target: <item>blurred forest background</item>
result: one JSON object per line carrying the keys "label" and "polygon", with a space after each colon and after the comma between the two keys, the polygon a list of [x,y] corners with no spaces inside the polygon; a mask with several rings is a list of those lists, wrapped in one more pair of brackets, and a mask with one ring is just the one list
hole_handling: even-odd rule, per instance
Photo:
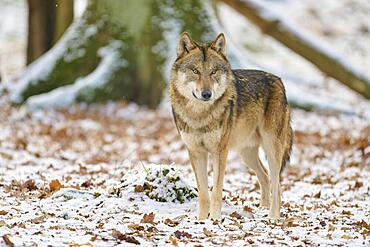
{"label": "blurred forest background", "polygon": [[[118,243],[157,245],[182,243],[196,246],[225,245],[332,245],[365,246],[370,243],[370,194],[370,71],[370,1],[366,0],[142,0],[0,0],[0,238],[0,245],[60,244],[111,245]],[[196,40],[204,42],[211,40],[221,31],[226,34],[228,57],[233,68],[261,69],[277,75],[283,79],[292,112],[292,121],[295,139],[291,163],[282,176],[283,204],[283,221],[274,223],[266,219],[267,211],[258,208],[259,189],[255,174],[241,166],[236,154],[230,154],[225,182],[223,220],[219,222],[201,222],[196,221],[196,199],[163,202],[164,198],[147,194],[147,188],[162,188],[162,181],[147,180],[150,173],[157,177],[165,169],[171,181],[176,177],[189,192],[194,183],[186,150],[172,121],[166,90],[179,36],[185,30]]]}
{"label": "blurred forest background", "polygon": [[[362,14],[355,27],[347,25],[341,27],[330,22],[337,15],[346,15],[345,10],[333,10],[333,13],[321,13],[313,7],[307,7],[308,18],[326,21],[312,30],[297,25],[283,15],[282,11],[273,11],[269,5],[279,5],[277,1],[242,1],[232,0],[206,1],[194,0],[183,3],[176,1],[114,1],[78,1],[79,5],[71,0],[63,1],[29,0],[27,4],[28,8],[28,23],[25,55],[26,63],[30,65],[16,79],[16,88],[11,90],[12,101],[18,103],[28,102],[30,106],[41,108],[47,106],[64,107],[76,102],[93,102],[122,99],[155,108],[162,101],[171,62],[174,58],[174,51],[179,33],[186,31],[190,32],[194,39],[204,42],[211,39],[220,31],[228,33],[229,54],[232,65],[269,70],[292,82],[294,90],[288,90],[288,98],[293,106],[307,109],[314,108],[338,108],[336,99],[323,99],[317,96],[315,91],[307,92],[304,87],[313,87],[315,78],[300,76],[300,70],[284,71],[283,66],[277,69],[271,66],[276,61],[260,61],[259,57],[277,53],[267,49],[287,49],[301,58],[294,58],[301,63],[309,63],[306,70],[313,66],[326,78],[332,78],[366,98],[370,98],[370,77],[366,69],[368,65],[368,52],[364,46],[368,40],[369,25],[365,18],[366,12],[357,1],[348,1],[342,7]],[[234,11],[244,18],[245,28],[251,35],[236,34],[229,17],[223,15],[227,11]],[[328,44],[339,41],[341,34],[344,40],[356,36],[364,40],[355,40],[356,46],[349,42],[341,49],[336,49]],[[347,60],[350,45],[355,47],[350,55],[354,58]],[[80,16],[74,19],[75,4]],[[304,98],[298,96],[304,92],[309,95]],[[234,39],[243,40],[239,44]],[[321,35],[316,35],[311,31],[317,32]],[[262,44],[256,39],[264,40]]]}

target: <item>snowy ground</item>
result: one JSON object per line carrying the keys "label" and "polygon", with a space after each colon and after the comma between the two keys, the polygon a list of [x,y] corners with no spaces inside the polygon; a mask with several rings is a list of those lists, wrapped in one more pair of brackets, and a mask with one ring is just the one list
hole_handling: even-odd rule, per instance
{"label": "snowy ground", "polygon": [[[230,155],[225,181],[223,219],[219,221],[196,221],[196,198],[180,202],[158,202],[151,199],[145,193],[148,186],[144,182],[149,171],[157,169],[162,172],[169,166],[177,171],[166,175],[180,176],[180,185],[194,187],[194,180],[185,148],[176,131],[169,112],[165,110],[152,111],[122,103],[91,106],[75,106],[66,111],[46,110],[28,114],[19,108],[10,106],[7,95],[0,98],[0,245],[28,246],[33,245],[51,245],[55,246],[81,244],[98,246],[119,244],[174,245],[206,246],[228,245],[232,246],[261,245],[317,246],[322,245],[370,246],[370,119],[369,102],[339,85],[336,81],[327,79],[313,67],[272,40],[257,34],[242,18],[224,6],[221,13],[233,26],[235,42],[247,47],[257,43],[262,45],[249,47],[248,56],[255,58],[256,65],[282,75],[289,86],[298,81],[309,84],[307,91],[321,94],[323,98],[345,103],[345,107],[356,109],[353,113],[293,111],[293,127],[295,131],[295,141],[291,163],[282,175],[283,204],[281,221],[274,222],[267,220],[267,210],[258,208],[259,191],[256,176],[244,166],[234,154]],[[282,1],[265,1],[272,4],[273,9],[284,13],[299,25],[331,44],[346,56],[352,55],[351,45],[357,47],[350,59],[354,64],[366,69],[370,52],[369,46],[368,21],[364,12],[369,11],[368,1],[343,0],[307,1],[286,0]],[[0,70],[4,78],[8,79],[21,69],[24,63],[25,1],[0,0],[0,15],[11,24],[0,23]],[[151,185],[160,182],[156,179]],[[341,38],[346,31],[345,40]],[[335,28],[327,30],[333,24]]]}
{"label": "snowy ground", "polygon": [[267,218],[267,210],[258,208],[259,191],[256,178],[234,155],[230,156],[225,185],[224,196],[223,219],[217,222],[209,220],[201,222],[196,220],[196,199],[180,203],[154,201],[135,187],[142,185],[151,163],[171,164],[190,186],[194,186],[193,177],[184,147],[176,132],[169,113],[161,111],[151,111],[139,108],[134,105],[110,104],[104,106],[74,107],[68,111],[51,111],[28,114],[9,106],[6,101],[1,103],[0,130],[0,201],[0,235],[17,245],[30,245],[35,243],[66,245],[71,244],[112,245],[117,243],[164,244],[219,245],[272,244],[303,245],[370,245],[369,233],[370,147],[369,140],[370,122],[354,115],[341,115],[325,113],[309,113],[297,110],[293,111],[293,123],[295,131],[295,143],[291,164],[282,175],[283,203],[283,217],[281,221],[271,223]]}

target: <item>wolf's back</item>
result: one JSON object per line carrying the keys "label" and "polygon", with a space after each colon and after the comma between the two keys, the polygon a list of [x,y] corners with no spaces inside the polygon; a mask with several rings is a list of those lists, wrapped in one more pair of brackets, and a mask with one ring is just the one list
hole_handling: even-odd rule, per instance
{"label": "wolf's back", "polygon": [[247,105],[251,102],[261,104],[261,107],[267,108],[272,95],[281,95],[283,103],[286,104],[285,90],[280,78],[272,74],[263,71],[257,70],[250,70],[238,69],[233,71],[235,78],[235,86],[237,94],[238,103],[238,107],[242,107]]}
{"label": "wolf's back", "polygon": [[293,132],[290,125],[290,116],[284,85],[279,77],[263,71],[257,70],[245,70],[239,69],[233,71],[235,78],[235,86],[237,94],[237,111],[239,114],[244,111],[262,112],[265,119],[276,118],[275,123],[280,122],[280,127],[275,131],[278,133],[284,132],[285,133],[284,137],[285,141],[281,171],[285,168],[286,164],[289,162],[293,139]]}

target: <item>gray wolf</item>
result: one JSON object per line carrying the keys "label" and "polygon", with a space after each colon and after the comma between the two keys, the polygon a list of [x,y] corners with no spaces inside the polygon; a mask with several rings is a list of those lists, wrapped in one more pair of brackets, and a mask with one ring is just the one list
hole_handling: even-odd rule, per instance
{"label": "gray wolf", "polygon": [[[246,165],[254,171],[257,175],[261,190],[260,206],[269,208],[269,217],[277,220],[280,216],[281,198],[280,175],[290,158],[293,137],[290,122],[290,112],[287,102],[284,86],[279,77],[262,71],[254,70],[232,70],[226,55],[226,43],[225,36],[221,33],[211,42],[203,44],[193,41],[188,33],[182,33],[177,50],[177,58],[172,67],[169,89],[170,100],[175,123],[178,131],[188,150],[190,161],[196,178],[199,198],[199,212],[198,216],[200,220],[208,218],[217,219],[221,217],[223,183],[226,163],[229,150],[235,150],[240,156]],[[213,187],[210,201],[209,197],[208,188],[207,165],[209,156],[213,166]],[[259,159],[258,149],[261,145],[267,157],[269,174]]]}

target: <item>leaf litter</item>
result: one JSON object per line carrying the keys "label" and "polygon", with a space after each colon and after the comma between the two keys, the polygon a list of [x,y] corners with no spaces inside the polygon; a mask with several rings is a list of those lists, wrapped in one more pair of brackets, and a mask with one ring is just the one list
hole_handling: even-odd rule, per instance
{"label": "leaf litter", "polygon": [[[223,196],[223,218],[216,221],[209,220],[197,221],[197,195],[194,178],[185,148],[174,127],[170,113],[161,109],[155,111],[121,103],[113,104],[90,106],[77,105],[68,110],[45,110],[40,113],[22,114],[17,107],[3,106],[5,117],[0,120],[0,154],[0,167],[1,179],[0,232],[3,243],[9,241],[16,246],[36,243],[66,245],[112,245],[118,243],[157,245],[187,244],[207,246],[227,244],[242,246],[246,244],[263,245],[271,244],[286,245],[369,245],[369,200],[370,182],[369,159],[369,121],[355,115],[342,115],[337,113],[293,111],[293,123],[296,136],[291,163],[282,174],[281,183],[283,193],[282,220],[272,221],[267,218],[268,210],[258,207],[260,194],[257,177],[240,162],[235,154],[231,153],[229,158]],[[263,152],[260,157],[265,162]],[[209,189],[212,184],[209,176]]]}

